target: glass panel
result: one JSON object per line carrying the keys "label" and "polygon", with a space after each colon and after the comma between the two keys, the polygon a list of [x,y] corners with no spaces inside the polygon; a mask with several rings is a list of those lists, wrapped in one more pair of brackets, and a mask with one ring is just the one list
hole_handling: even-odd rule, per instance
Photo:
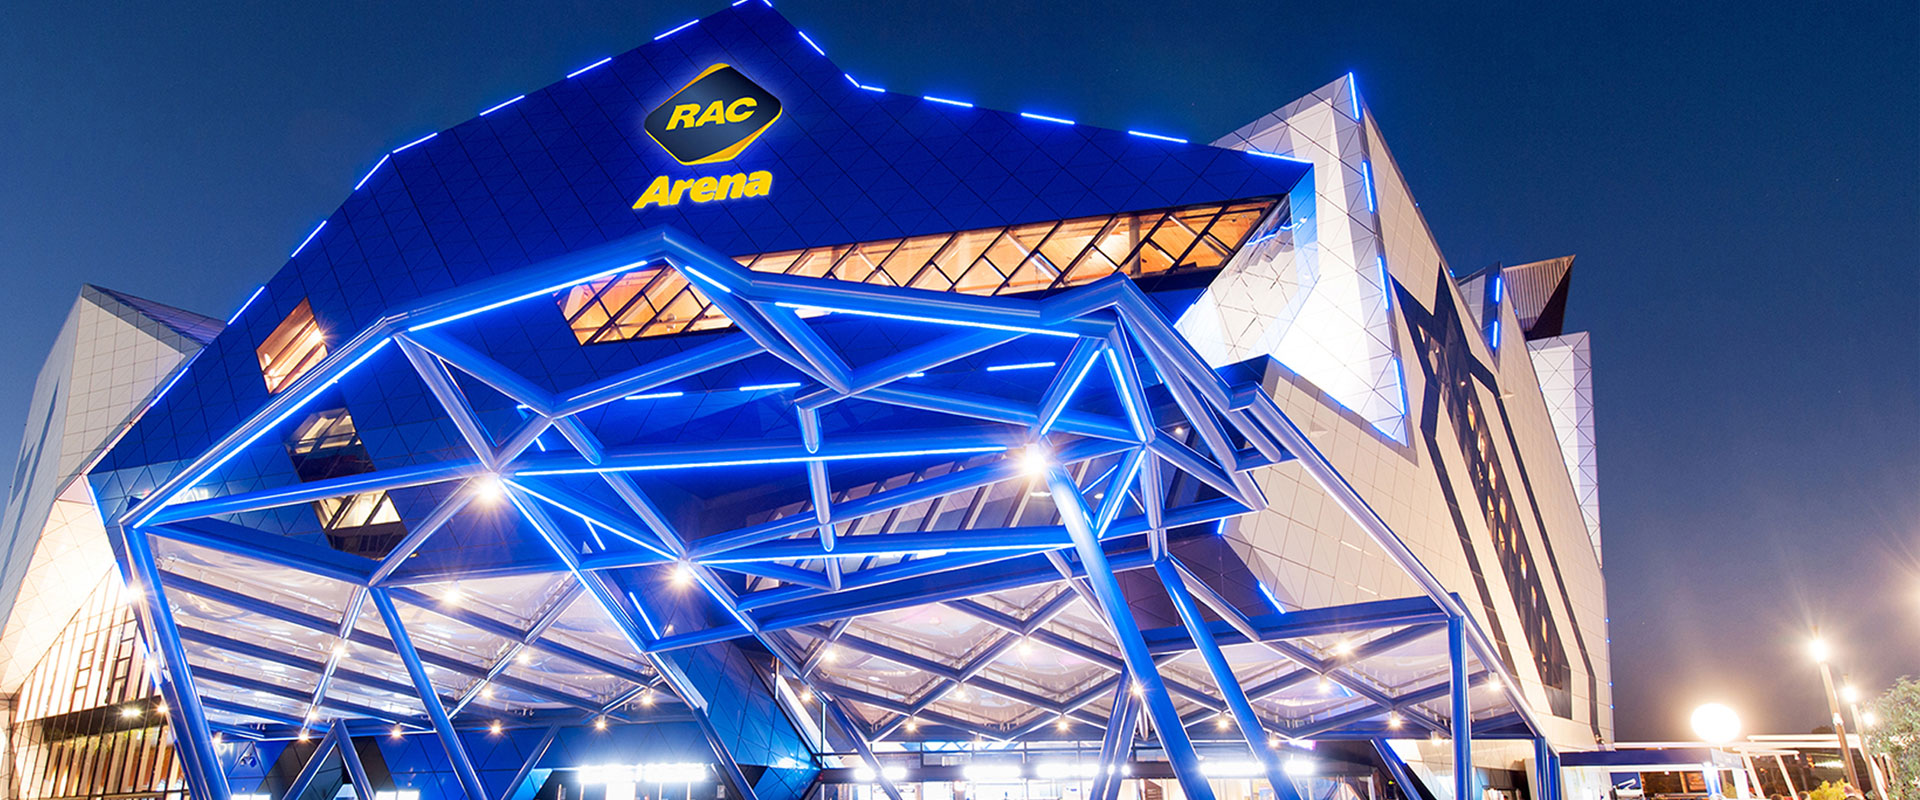
{"label": "glass panel", "polygon": [[962,274],[956,282],[955,290],[961,293],[972,294],[992,294],[1005,280],[1005,276],[987,258],[980,258],[973,263],[972,267]]}
{"label": "glass panel", "polygon": [[988,229],[960,232],[954,235],[946,247],[936,256],[935,260],[942,272],[957,283],[962,276],[998,237],[1000,229]]}
{"label": "glass panel", "polygon": [[[1220,267],[1275,205],[1270,199],[1027,224],[735,257],[754,271],[983,295],[1024,292],[1085,284],[1119,271],[1135,276]],[[728,328],[732,323],[673,270],[655,268],[565,290],[555,299],[581,344]]]}
{"label": "glass panel", "polygon": [[326,357],[327,351],[323,332],[319,328],[308,301],[303,300],[269,335],[255,351],[269,392],[277,392],[291,383]]}
{"label": "glass panel", "polygon": [[1180,264],[1180,256],[1184,255],[1200,233],[1215,215],[1212,209],[1205,209],[1198,212],[1190,211],[1171,214],[1156,228],[1150,239]]}
{"label": "glass panel", "polygon": [[1062,222],[1052,234],[1039,247],[1039,252],[1059,270],[1065,271],[1086,248],[1106,224],[1107,218],[1087,218]]}
{"label": "glass panel", "polygon": [[786,274],[796,275],[806,277],[823,277],[827,275],[837,257],[838,253],[830,248],[824,248],[805,251],[804,255],[786,270]]}
{"label": "glass panel", "polygon": [[[939,251],[952,236],[943,235],[914,237],[903,241],[888,258],[883,267],[899,285],[915,285],[914,281],[925,272]],[[951,280],[945,280],[941,291],[951,286]]]}
{"label": "glass panel", "polygon": [[1270,203],[1259,205],[1243,205],[1232,207],[1218,218],[1208,230],[1208,234],[1231,250],[1237,249],[1271,207]]}
{"label": "glass panel", "polygon": [[783,273],[787,271],[804,251],[800,250],[792,250],[762,255],[753,259],[751,268],[756,271],[772,273]]}
{"label": "glass panel", "polygon": [[1160,215],[1129,215],[1116,218],[1096,240],[1096,245],[1109,260],[1128,268],[1129,273],[1136,273],[1131,264],[1132,256]]}

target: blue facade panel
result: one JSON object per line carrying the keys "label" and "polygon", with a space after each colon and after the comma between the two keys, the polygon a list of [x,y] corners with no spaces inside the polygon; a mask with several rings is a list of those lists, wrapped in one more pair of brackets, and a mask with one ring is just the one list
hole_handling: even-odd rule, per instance
{"label": "blue facade panel", "polygon": [[[128,498],[149,491],[268,399],[254,349],[291,310],[307,300],[330,340],[344,339],[406,302],[664,224],[690,232],[719,253],[737,255],[1245,198],[1285,196],[1306,171],[1303,164],[1219,148],[1183,144],[859,88],[770,7],[749,1],[393,154],[352,194],[94,472],[104,513],[118,515]],[[641,131],[641,119],[703,69],[730,63],[783,101],[783,115],[738,157],[722,164],[682,167]],[[458,446],[452,427],[429,416],[430,398],[399,356],[388,352],[369,367],[381,377],[346,398],[381,469],[406,464]],[[675,343],[580,348],[552,309],[526,307],[490,330],[481,349],[525,375],[562,385],[601,376]],[[770,195],[635,211],[632,207],[653,178],[687,179],[765,170],[773,177]],[[223,491],[287,481],[267,453],[253,466],[237,458]]]}

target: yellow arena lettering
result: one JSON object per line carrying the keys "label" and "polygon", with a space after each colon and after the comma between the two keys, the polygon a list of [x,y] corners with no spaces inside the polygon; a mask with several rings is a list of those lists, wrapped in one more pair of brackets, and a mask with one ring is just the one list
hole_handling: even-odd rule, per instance
{"label": "yellow arena lettering", "polygon": [[772,181],[771,173],[767,171],[756,171],[747,175],[748,183],[744,191],[744,196],[748,197],[763,196],[770,193]]}
{"label": "yellow arena lettering", "polygon": [[663,175],[655,177],[632,207],[637,211],[652,207],[677,206],[683,198],[695,203],[705,203],[723,200],[770,195],[773,178],[771,172],[762,170],[753,172],[675,180]]}
{"label": "yellow arena lettering", "polygon": [[717,124],[724,124],[726,120],[725,115],[725,105],[723,101],[716,100],[708,105],[695,124],[696,127],[702,127],[710,123]]}
{"label": "yellow arena lettering", "polygon": [[685,104],[674,106],[666,129],[671,130],[681,127],[697,127],[698,123],[694,121],[701,108],[698,104]]}
{"label": "yellow arena lettering", "polygon": [[709,202],[717,198],[717,189],[720,183],[715,177],[700,177],[694,182],[690,191],[689,198],[697,203]]}
{"label": "yellow arena lettering", "polygon": [[744,97],[734,101],[726,107],[725,116],[727,122],[741,122],[750,118],[758,104],[753,97]]}
{"label": "yellow arena lettering", "polygon": [[636,210],[641,209],[649,205],[671,205],[669,189],[670,181],[666,176],[659,176],[653,180],[633,206]]}

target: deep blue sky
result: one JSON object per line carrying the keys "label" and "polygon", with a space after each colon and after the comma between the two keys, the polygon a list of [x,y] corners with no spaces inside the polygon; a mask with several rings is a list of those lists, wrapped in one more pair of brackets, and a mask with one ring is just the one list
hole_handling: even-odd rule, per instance
{"label": "deep blue sky", "polygon": [[[1920,134],[1920,21],[1913,4],[1621,3],[1591,14],[1557,2],[1450,12],[1438,4],[1260,3],[1199,7],[1118,0],[1021,5],[784,0],[780,8],[862,81],[906,92],[964,98],[989,107],[1059,113],[1092,124],[1210,139],[1353,70],[1455,270],[1578,253],[1569,325],[1595,332],[1601,471],[1620,737],[1684,736],[1688,710],[1708,698],[1734,703],[1756,729],[1804,730],[1824,718],[1802,642],[1808,625],[1824,625],[1865,687],[1920,670]],[[473,3],[12,4],[0,42],[0,340],[0,454],[16,453],[31,380],[83,280],[224,318],[271,272],[383,152],[720,7],[725,0],[641,4],[574,1],[477,9]]]}

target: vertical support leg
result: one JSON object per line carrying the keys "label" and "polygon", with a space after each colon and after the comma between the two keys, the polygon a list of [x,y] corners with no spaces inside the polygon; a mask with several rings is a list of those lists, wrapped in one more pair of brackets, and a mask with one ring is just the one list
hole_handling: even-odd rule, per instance
{"label": "vertical support leg", "polygon": [[836,724],[845,734],[862,760],[874,773],[875,781],[883,790],[889,800],[903,800],[902,795],[891,779],[886,776],[882,765],[874,754],[859,727],[834,698],[824,694],[809,681],[808,686],[814,693],[824,711],[829,714]]}
{"label": "vertical support leg", "polygon": [[1385,739],[1374,739],[1373,744],[1388,772],[1392,777],[1403,800],[1420,800],[1421,794],[1413,781],[1415,780],[1407,766]]}
{"label": "vertical support leg", "polygon": [[512,780],[505,788],[502,797],[498,800],[513,800],[524,785],[544,754],[552,745],[561,729],[558,724],[548,728],[540,740],[528,755]]}
{"label": "vertical support leg", "polygon": [[1448,620],[1448,649],[1450,666],[1451,696],[1450,707],[1453,757],[1454,761],[1454,800],[1476,800],[1472,795],[1474,785],[1471,746],[1471,706],[1469,692],[1469,674],[1466,667],[1465,619],[1451,615]]}
{"label": "vertical support leg", "polygon": [[406,668],[418,695],[452,764],[454,772],[469,800],[488,800],[484,787],[462,744],[428,675],[387,591],[381,588],[373,588],[369,593],[384,622],[395,649]]}
{"label": "vertical support leg", "polygon": [[354,746],[351,734],[344,723],[339,723],[332,728],[341,732],[337,744],[341,752],[357,800],[373,800],[377,790],[372,786],[363,762]]}
{"label": "vertical support leg", "polygon": [[1128,672],[1141,684],[1146,705],[1167,755],[1189,800],[1215,800],[1210,785],[1200,768],[1197,755],[1177,711],[1141,634],[1131,610],[1099,542],[1099,532],[1092,526],[1092,516],[1070,475],[1058,465],[1049,465],[1046,474],[1051,494],[1074,543],[1076,552],[1088,575],[1088,581],[1105,615],[1115,631]]}
{"label": "vertical support leg", "polygon": [[152,655],[158,657],[165,672],[159,688],[172,713],[169,718],[169,724],[191,792],[207,800],[229,800],[230,790],[213,741],[171,609],[146,534],[137,528],[115,526],[124,547],[124,583],[139,590]]}
{"label": "vertical support leg", "polygon": [[1560,793],[1558,784],[1557,755],[1546,738],[1540,737],[1534,740],[1535,758],[1536,786],[1539,796],[1538,800],[1560,800]]}
{"label": "vertical support leg", "polygon": [[282,800],[298,800],[310,786],[332,751],[337,745],[346,725],[336,722],[323,737],[301,770],[285,790]]}
{"label": "vertical support leg", "polygon": [[1552,777],[1552,800],[1560,800],[1564,797],[1563,776],[1561,757],[1557,750],[1550,750],[1549,754],[1550,760],[1550,773]]}
{"label": "vertical support leg", "polygon": [[675,694],[682,698],[713,751],[727,777],[743,800],[757,800],[757,795],[752,784],[747,778],[711,720],[711,707],[704,704],[696,705],[696,699],[704,696],[692,688],[681,671],[658,654],[648,653],[647,658]]}
{"label": "vertical support leg", "polygon": [[1793,783],[1791,775],[1784,760],[1783,756],[1776,754],[1774,757],[1788,789],[1788,795],[1795,798],[1799,797],[1799,793]]}
{"label": "vertical support leg", "polygon": [[1134,735],[1134,723],[1137,718],[1137,704],[1131,691],[1132,678],[1123,672],[1120,677],[1107,727],[1103,738],[1098,771],[1088,793],[1089,800],[1115,800],[1124,777],[1119,768],[1128,760]]}
{"label": "vertical support leg", "polygon": [[1230,664],[1210,631],[1198,605],[1188,591],[1178,570],[1168,560],[1160,559],[1154,565],[1189,634],[1233,715],[1254,757],[1264,768],[1275,797],[1284,800],[1300,800],[1300,796],[1274,749],[1266,745],[1266,733],[1245,692],[1234,675]]}

